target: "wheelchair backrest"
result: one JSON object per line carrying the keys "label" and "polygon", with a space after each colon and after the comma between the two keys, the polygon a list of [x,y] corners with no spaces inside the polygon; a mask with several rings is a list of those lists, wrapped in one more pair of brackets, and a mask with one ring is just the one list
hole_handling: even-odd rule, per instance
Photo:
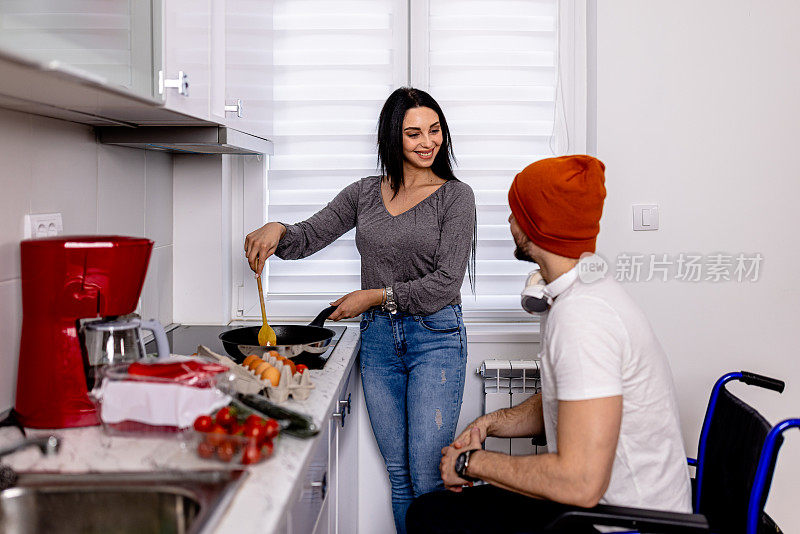
{"label": "wheelchair backrest", "polygon": [[[723,386],[719,391],[708,430],[701,440],[705,440],[705,451],[702,468],[699,508],[695,511],[706,515],[713,532],[745,533],[748,507],[760,455],[765,440],[771,429],[769,422],[753,408],[731,393]],[[763,499],[766,499],[771,479],[767,481]],[[759,509],[764,509],[762,501]],[[769,473],[775,468],[772,464]]]}

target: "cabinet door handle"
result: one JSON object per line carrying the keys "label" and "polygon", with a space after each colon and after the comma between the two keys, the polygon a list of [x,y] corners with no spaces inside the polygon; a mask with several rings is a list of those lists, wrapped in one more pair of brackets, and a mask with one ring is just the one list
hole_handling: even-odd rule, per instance
{"label": "cabinet door handle", "polygon": [[327,473],[325,473],[320,481],[310,483],[310,487],[312,488],[312,491],[319,489],[321,498],[320,500],[324,500],[326,494],[327,488]]}
{"label": "cabinet door handle", "polygon": [[346,408],[348,415],[351,411],[350,406],[350,400],[354,394],[348,392],[347,396],[347,400],[341,401],[339,401],[339,408],[341,408],[343,412]]}
{"label": "cabinet door handle", "polygon": [[243,110],[242,103],[241,99],[237,99],[234,104],[226,104],[224,107],[224,111],[227,113],[235,113],[238,118],[242,118]]}
{"label": "cabinet door handle", "polygon": [[338,411],[333,413],[331,418],[338,419],[339,419],[342,428],[346,425],[345,424],[346,413],[343,408]]}
{"label": "cabinet door handle", "polygon": [[159,70],[159,93],[163,94],[166,88],[176,88],[181,95],[188,97],[189,95],[189,84],[188,75],[183,71],[178,71],[178,77],[174,79],[166,79],[163,70]]}

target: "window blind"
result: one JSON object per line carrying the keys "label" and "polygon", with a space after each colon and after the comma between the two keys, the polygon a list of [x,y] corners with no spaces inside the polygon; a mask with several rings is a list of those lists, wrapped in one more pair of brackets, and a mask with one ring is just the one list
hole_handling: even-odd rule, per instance
{"label": "window blind", "polygon": [[[344,2],[275,0],[273,11],[274,154],[271,158],[267,181],[267,220],[295,223],[318,211],[349,183],[376,172],[376,124],[381,105],[392,90],[405,84],[428,90],[442,106],[450,126],[457,161],[456,175],[475,190],[478,214],[477,272],[476,296],[472,294],[467,277],[461,292],[466,317],[471,320],[518,320],[531,317],[519,309],[519,292],[532,265],[513,259],[514,245],[508,227],[507,190],[516,173],[535,160],[553,155],[553,147],[565,146],[554,132],[559,58],[559,0],[373,0]],[[353,230],[322,251],[301,261],[269,260],[265,275],[269,315],[284,319],[309,318],[339,296],[360,288],[359,261]],[[245,316],[258,314],[257,302],[247,304]]]}
{"label": "window blind", "polygon": [[[275,0],[273,10],[273,49],[274,153],[269,162],[267,220],[292,223],[304,220],[320,209],[348,184],[376,172],[376,125],[381,106],[391,91],[404,82],[407,63],[405,45],[407,34],[404,10],[406,3],[397,0],[327,1]],[[295,318],[312,316],[341,295],[360,288],[360,265],[353,230],[326,248],[305,260],[288,262],[273,258],[268,261],[266,279],[270,315],[278,317]]]}
{"label": "window blind", "polygon": [[519,306],[519,294],[532,264],[520,262],[513,257],[514,244],[509,231],[507,191],[516,173],[532,162],[550,156],[556,103],[558,1],[554,0],[428,0],[428,53],[420,77],[427,78],[429,91],[441,105],[449,123],[457,161],[456,175],[472,187],[476,195],[478,226],[476,296],[472,295],[466,280],[461,292],[465,317],[469,319],[483,319],[525,317]]}

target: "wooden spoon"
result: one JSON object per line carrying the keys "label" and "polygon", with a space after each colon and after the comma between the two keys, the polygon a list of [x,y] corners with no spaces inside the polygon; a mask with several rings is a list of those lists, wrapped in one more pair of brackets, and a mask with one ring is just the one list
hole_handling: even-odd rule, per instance
{"label": "wooden spoon", "polygon": [[256,274],[257,283],[261,308],[262,318],[263,324],[258,333],[258,343],[262,346],[273,346],[277,345],[277,337],[274,330],[268,325],[265,309],[264,299],[261,279],[260,275]]}

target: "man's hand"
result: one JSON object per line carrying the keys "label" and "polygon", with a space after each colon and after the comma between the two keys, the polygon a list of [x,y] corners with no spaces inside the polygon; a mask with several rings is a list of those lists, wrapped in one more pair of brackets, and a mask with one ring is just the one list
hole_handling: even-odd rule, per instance
{"label": "man's hand", "polygon": [[470,444],[471,440],[472,429],[478,429],[478,439],[479,447],[485,440],[488,433],[488,424],[485,417],[480,417],[467,426],[464,430],[454,441],[451,446],[457,449],[461,449]]}
{"label": "man's hand", "polygon": [[441,477],[447,489],[454,492],[461,492],[464,485],[472,484],[470,482],[458,476],[455,471],[455,462],[459,455],[466,450],[475,449],[481,449],[481,435],[479,429],[473,426],[470,430],[468,434],[469,439],[462,448],[456,448],[452,446],[448,446],[442,449],[442,458],[440,462],[440,469]]}
{"label": "man's hand", "polygon": [[257,274],[261,274],[266,261],[275,251],[280,240],[286,234],[286,227],[279,223],[271,222],[250,233],[246,237],[244,247],[246,256],[251,269]]}
{"label": "man's hand", "polygon": [[330,315],[329,319],[334,321],[354,317],[364,312],[370,308],[381,304],[383,300],[383,290],[379,289],[372,289],[370,290],[360,290],[352,292],[330,303],[333,306],[337,306],[337,309]]}

